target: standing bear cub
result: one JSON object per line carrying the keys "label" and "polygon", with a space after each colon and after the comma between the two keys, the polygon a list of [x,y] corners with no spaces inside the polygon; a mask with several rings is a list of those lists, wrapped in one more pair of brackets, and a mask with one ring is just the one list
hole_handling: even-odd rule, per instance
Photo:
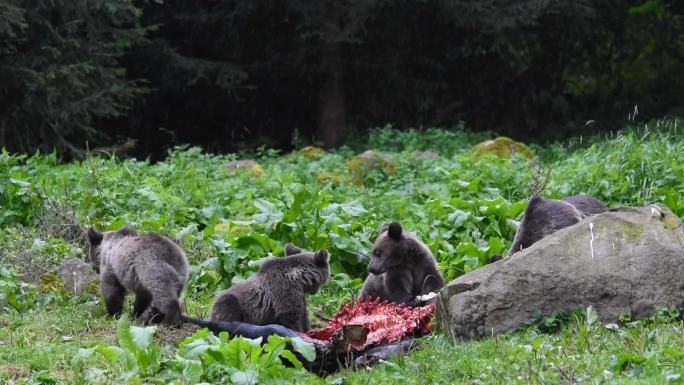
{"label": "standing bear cub", "polygon": [[188,280],[188,262],[185,254],[177,244],[167,237],[151,233],[147,234],[139,234],[133,230],[125,227],[117,231],[100,232],[92,228],[87,231],[90,244],[90,257],[93,268],[100,276],[100,289],[109,315],[118,315],[122,313],[126,289],[136,292],[133,312],[136,318],[141,318],[146,321],[154,321],[161,317],[165,324],[179,326],[182,322],[179,298]]}
{"label": "standing bear cub", "polygon": [[380,235],[373,247],[372,256],[368,268],[369,274],[363,285],[360,297],[378,298],[402,304],[417,305],[416,297],[433,292],[437,292],[446,284],[438,269],[435,258],[427,246],[411,234],[404,232],[399,222],[393,222],[382,226]]}
{"label": "standing bear cub", "polygon": [[277,324],[302,333],[310,329],[306,299],[305,294],[315,294],[318,290],[330,277],[330,271],[327,250],[321,250],[315,253],[304,251],[289,243],[285,247],[286,257],[269,257],[261,266],[258,272],[247,280],[238,283],[217,296],[213,305],[210,318],[213,321],[234,321],[257,325]]}

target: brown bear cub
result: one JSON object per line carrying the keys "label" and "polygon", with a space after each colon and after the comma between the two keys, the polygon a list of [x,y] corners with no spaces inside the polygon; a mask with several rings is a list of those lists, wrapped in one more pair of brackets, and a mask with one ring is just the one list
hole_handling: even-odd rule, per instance
{"label": "brown bear cub", "polygon": [[247,280],[240,282],[218,295],[214,302],[210,317],[211,321],[234,321],[257,325],[278,324],[299,332],[310,330],[310,325],[305,294],[314,294],[331,277],[327,251],[306,252],[289,243],[285,246],[286,256],[268,258],[261,266],[258,272]]}
{"label": "brown bear cub", "polygon": [[564,228],[571,226],[587,217],[608,211],[607,205],[593,197],[585,195],[575,195],[558,200],[546,199],[537,196],[531,197],[521,222],[514,237],[513,244],[508,253],[509,256],[530,246],[544,237]]}
{"label": "brown bear cub", "polygon": [[360,297],[378,298],[402,304],[417,305],[416,297],[433,292],[437,292],[446,284],[438,269],[435,258],[427,246],[411,234],[404,232],[400,224],[395,222],[382,226],[380,235],[373,247],[372,256],[368,268],[369,274],[363,285]]}
{"label": "brown bear cub", "polygon": [[124,300],[127,289],[135,292],[134,316],[150,322],[160,320],[169,325],[178,326],[182,323],[179,298],[188,280],[188,262],[185,254],[177,244],[167,237],[151,233],[147,234],[139,234],[133,230],[125,227],[117,231],[100,232],[92,228],[87,231],[90,244],[90,257],[93,268],[100,276],[100,289],[109,315],[118,315],[122,313]]}

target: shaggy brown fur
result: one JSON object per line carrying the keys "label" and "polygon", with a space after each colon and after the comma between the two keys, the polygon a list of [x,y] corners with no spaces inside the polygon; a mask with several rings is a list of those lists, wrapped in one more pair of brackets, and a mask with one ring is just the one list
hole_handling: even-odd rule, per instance
{"label": "shaggy brown fur", "polygon": [[364,283],[360,297],[377,297],[394,302],[415,305],[415,298],[420,295],[439,291],[445,284],[444,279],[438,269],[435,258],[427,246],[411,234],[402,231],[401,225],[396,222],[384,225],[381,229],[381,234],[374,244],[372,257],[368,267],[369,274]]}
{"label": "shaggy brown fur", "polygon": [[310,329],[310,325],[305,294],[315,294],[318,290],[329,278],[330,274],[329,270],[328,253],[325,249],[314,253],[303,251],[289,243],[286,247],[286,257],[273,257],[266,260],[257,273],[245,281],[236,284],[216,297],[209,319],[213,321],[234,321],[257,325],[279,324],[293,330],[302,332]]}
{"label": "shaggy brown fur", "polygon": [[536,196],[530,199],[522,220],[514,238],[513,244],[507,255],[511,255],[528,247],[546,236],[576,223],[589,216],[608,211],[604,203],[593,197],[585,195],[575,195],[558,200],[546,199]]}
{"label": "shaggy brown fur", "polygon": [[126,227],[118,231],[100,232],[90,227],[88,234],[90,245],[90,258],[94,269],[100,276],[100,291],[103,296],[107,310],[110,315],[118,315],[122,313],[125,294],[127,289],[135,292],[134,315],[147,321],[152,321],[163,316],[163,322],[170,325],[178,326],[182,324],[179,298],[188,280],[188,264],[186,256],[179,246],[169,238],[155,234],[140,234]]}

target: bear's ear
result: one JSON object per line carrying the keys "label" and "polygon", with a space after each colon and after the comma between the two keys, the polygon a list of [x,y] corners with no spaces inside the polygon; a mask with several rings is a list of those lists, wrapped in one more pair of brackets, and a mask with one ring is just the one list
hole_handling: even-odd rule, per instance
{"label": "bear's ear", "polygon": [[388,229],[388,235],[391,239],[396,240],[401,240],[402,233],[402,229],[401,225],[397,222],[393,222],[389,224]]}
{"label": "bear's ear", "polygon": [[285,246],[285,252],[286,256],[292,255],[294,254],[298,254],[302,253],[302,250],[293,244],[288,242]]}
{"label": "bear's ear", "polygon": [[103,239],[103,234],[100,232],[91,227],[90,227],[87,232],[88,237],[91,245],[97,245],[101,243]]}
{"label": "bear's ear", "polygon": [[326,249],[323,249],[315,253],[314,258],[314,262],[316,266],[320,267],[324,267],[328,265],[328,253]]}

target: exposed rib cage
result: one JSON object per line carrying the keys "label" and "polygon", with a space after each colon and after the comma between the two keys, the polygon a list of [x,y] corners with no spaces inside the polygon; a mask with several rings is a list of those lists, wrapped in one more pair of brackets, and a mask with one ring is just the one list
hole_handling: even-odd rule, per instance
{"label": "exposed rib cage", "polygon": [[360,351],[372,346],[397,342],[405,338],[415,335],[427,334],[431,332],[430,324],[435,310],[435,304],[422,307],[411,307],[378,299],[365,298],[355,302],[349,302],[342,304],[336,316],[330,320],[329,324],[326,328],[313,329],[305,333],[306,337],[324,342],[331,341],[336,332],[344,327],[353,326],[369,330],[365,340],[357,341],[351,345],[355,351]]}

